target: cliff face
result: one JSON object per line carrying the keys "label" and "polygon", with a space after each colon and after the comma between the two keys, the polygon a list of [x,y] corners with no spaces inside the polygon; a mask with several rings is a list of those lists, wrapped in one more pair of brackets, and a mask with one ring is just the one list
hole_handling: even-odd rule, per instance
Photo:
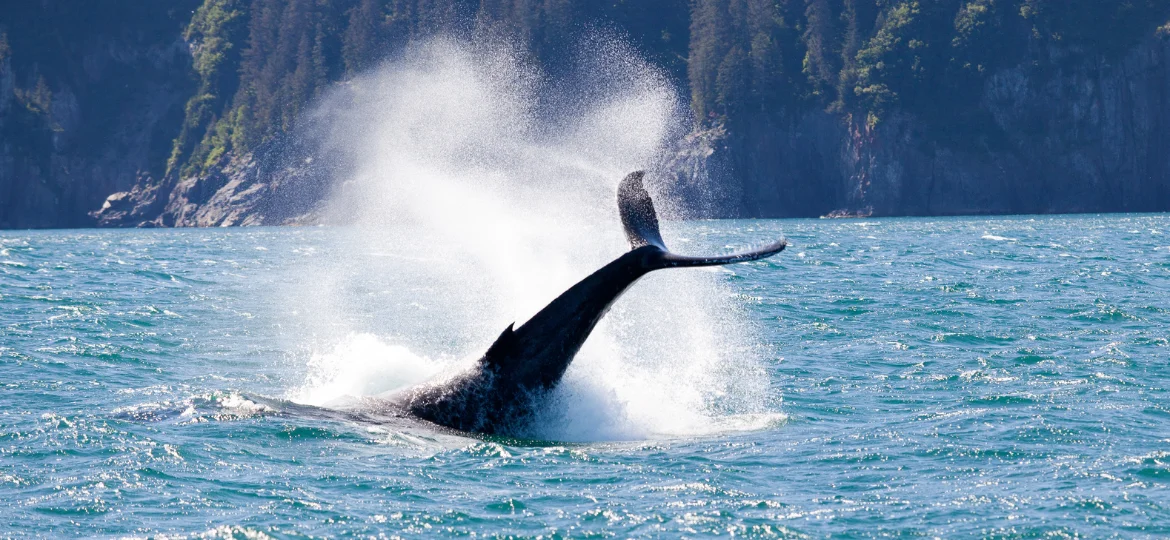
{"label": "cliff face", "polygon": [[871,129],[852,121],[846,151],[846,207],[851,209],[872,208],[875,214],[1053,213],[1064,212],[1166,211],[1170,204],[1170,40],[1153,37],[1120,58],[1078,57],[1057,49],[1045,50],[1046,61],[1021,65],[995,73],[986,81],[979,104],[993,120],[987,135],[968,147],[932,141],[930,132],[906,118]]}
{"label": "cliff face", "polygon": [[[150,32],[134,27],[134,17],[127,15],[127,23],[105,25],[106,17],[95,18],[87,11],[95,6],[59,6],[33,14],[19,13],[29,6],[6,8],[0,19],[0,228],[92,226],[94,220],[87,214],[99,206],[109,193],[127,189],[140,177],[158,177],[177,125],[183,120],[183,102],[190,91],[187,76],[191,58],[178,35],[179,24],[165,14],[159,16],[160,32]],[[46,30],[49,15],[63,25],[54,31]],[[81,27],[75,31],[68,28],[72,23]]]}
{"label": "cliff face", "polygon": [[[991,74],[981,90],[979,108],[987,113],[980,125],[932,126],[908,114],[894,114],[874,125],[849,114],[807,113],[790,123],[762,122],[748,124],[713,148],[716,182],[736,182],[739,200],[724,202],[731,214],[750,216],[946,215],[967,214],[1150,211],[1170,211],[1170,39],[1151,37],[1116,59],[1051,48],[1039,52],[1043,57]],[[954,139],[953,132],[977,135]]]}

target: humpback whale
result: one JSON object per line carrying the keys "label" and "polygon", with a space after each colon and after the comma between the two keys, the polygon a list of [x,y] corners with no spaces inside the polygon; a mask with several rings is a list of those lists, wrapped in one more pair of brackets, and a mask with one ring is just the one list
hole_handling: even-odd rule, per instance
{"label": "humpback whale", "polygon": [[567,290],[518,328],[510,324],[471,368],[444,381],[416,386],[390,398],[405,413],[452,429],[487,434],[501,434],[531,416],[541,397],[554,389],[591,332],[616,299],[642,276],[658,269],[720,265],[762,259],[780,252],[786,247],[786,240],[782,239],[761,249],[724,256],[696,257],[678,255],[668,251],[660,235],[657,216],[651,198],[643,185],[643,170],[625,176],[618,189],[619,212],[631,250],[596,271]]}

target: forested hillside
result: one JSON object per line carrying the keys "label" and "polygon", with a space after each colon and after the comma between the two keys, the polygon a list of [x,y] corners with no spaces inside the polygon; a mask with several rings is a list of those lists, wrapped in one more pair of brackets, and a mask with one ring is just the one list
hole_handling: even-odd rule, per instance
{"label": "forested hillside", "polygon": [[1113,61],[1154,33],[1170,16],[1170,4],[1157,0],[1106,1],[1102,0],[733,0],[694,3],[688,73],[698,117],[733,117],[760,113],[782,114],[814,107],[829,110],[862,112],[873,125],[889,112],[901,111],[919,114],[941,129],[962,120],[980,120],[979,93],[989,74],[1027,62],[1044,62],[1038,54],[1049,48],[1065,49],[1065,65],[1079,60],[1075,57],[1101,55]]}
{"label": "forested hillside", "polygon": [[[328,88],[400,52],[408,42],[440,32],[457,34],[490,29],[523,44],[545,71],[555,73],[580,35],[599,29],[618,32],[690,92],[695,134],[705,163],[678,174],[707,171],[728,188],[713,215],[812,216],[827,214],[926,214],[1170,209],[1170,9],[1165,0],[255,0],[122,1],[97,4],[47,0],[0,7],[0,227],[86,225],[199,225],[284,222],[303,212],[327,191],[319,171],[288,171],[280,163],[291,145],[286,139],[313,100]],[[277,212],[283,201],[282,175],[296,177],[298,201]]]}

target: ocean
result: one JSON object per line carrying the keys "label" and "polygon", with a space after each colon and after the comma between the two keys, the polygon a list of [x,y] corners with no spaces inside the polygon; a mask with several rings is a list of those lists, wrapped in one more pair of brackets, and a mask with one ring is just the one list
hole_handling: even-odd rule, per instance
{"label": "ocean", "polygon": [[577,279],[623,251],[620,230],[610,225],[582,251],[540,249],[551,242],[514,245],[495,230],[458,249],[400,238],[382,242],[376,229],[321,227],[172,230],[0,231],[0,536],[266,538],[337,537],[878,537],[1158,537],[1170,535],[1170,222],[1164,214],[887,219],[690,221],[664,224],[668,243],[684,253],[727,252],[786,235],[792,245],[773,259],[713,269],[665,270],[646,277],[616,304],[538,416],[506,438],[459,434],[387,416],[380,396],[466,367],[510,321],[521,321]]}

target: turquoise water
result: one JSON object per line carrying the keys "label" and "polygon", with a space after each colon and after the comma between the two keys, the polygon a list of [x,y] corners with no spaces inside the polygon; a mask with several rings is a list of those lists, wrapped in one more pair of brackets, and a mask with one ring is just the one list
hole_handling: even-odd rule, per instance
{"label": "turquoise water", "polygon": [[[724,221],[676,224],[671,235],[695,253],[785,234],[791,248],[772,260],[650,281],[617,306],[601,338],[626,351],[615,360],[600,343],[580,359],[548,416],[516,438],[480,439],[380,417],[377,395],[436,374],[486,346],[506,322],[487,307],[501,298],[428,278],[428,261],[356,250],[344,228],[1,232],[0,241],[0,535],[276,537],[335,536],[793,536],[1170,536],[1170,218],[1158,215],[795,221]],[[656,326],[653,295],[667,289],[677,298],[702,297],[705,301],[659,314],[662,321],[726,319],[735,338],[680,364],[661,358],[657,339],[677,339],[678,322]]]}

